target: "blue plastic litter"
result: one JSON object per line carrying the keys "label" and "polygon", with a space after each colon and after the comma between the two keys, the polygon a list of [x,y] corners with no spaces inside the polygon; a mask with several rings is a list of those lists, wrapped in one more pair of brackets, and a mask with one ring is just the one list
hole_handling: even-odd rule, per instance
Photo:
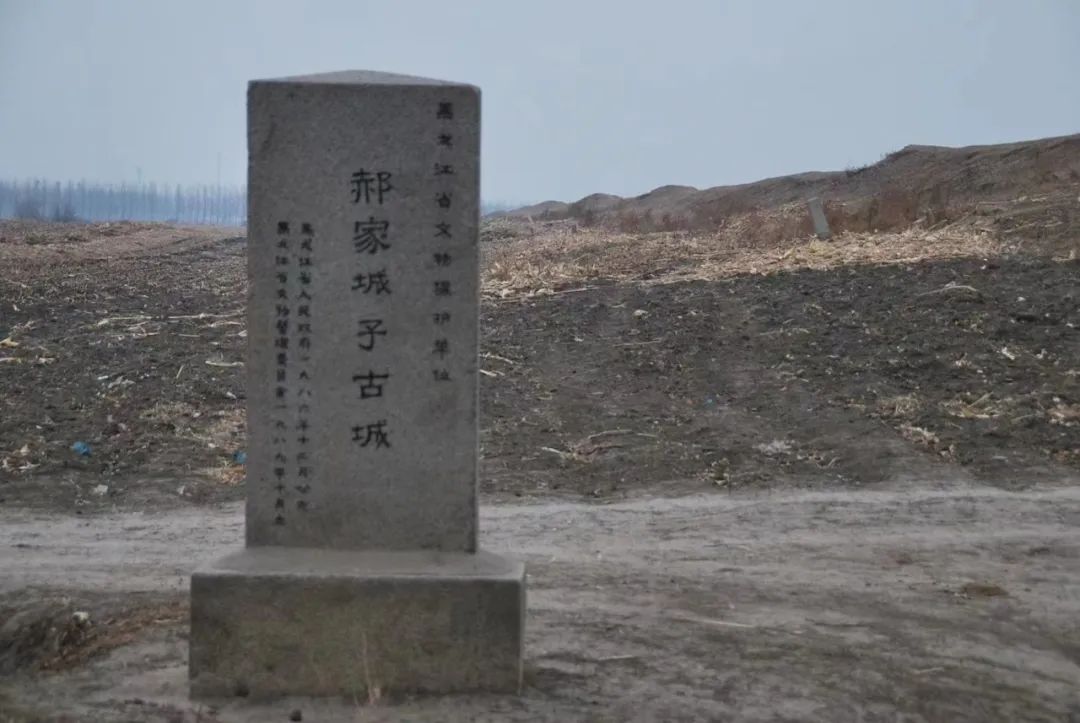
{"label": "blue plastic litter", "polygon": [[77,455],[84,457],[89,457],[91,454],[91,449],[90,445],[82,441],[76,441],[71,448]]}
{"label": "blue plastic litter", "polygon": [[245,451],[240,450],[233,453],[233,458],[234,462],[241,465],[245,465],[247,460],[247,455]]}

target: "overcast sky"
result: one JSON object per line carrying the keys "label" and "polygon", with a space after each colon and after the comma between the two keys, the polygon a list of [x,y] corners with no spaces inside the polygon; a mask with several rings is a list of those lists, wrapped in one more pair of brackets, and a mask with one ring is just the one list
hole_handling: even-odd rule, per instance
{"label": "overcast sky", "polygon": [[595,191],[632,195],[666,184],[713,186],[808,170],[828,170],[869,163],[906,144],[970,145],[1080,132],[1080,0],[700,0],[391,1],[343,0],[0,0],[0,177],[115,181],[143,179],[171,183],[216,182],[237,183],[245,181],[246,161],[244,100],[248,79],[344,69],[385,70],[474,83],[483,90],[483,192],[488,201],[572,200]]}

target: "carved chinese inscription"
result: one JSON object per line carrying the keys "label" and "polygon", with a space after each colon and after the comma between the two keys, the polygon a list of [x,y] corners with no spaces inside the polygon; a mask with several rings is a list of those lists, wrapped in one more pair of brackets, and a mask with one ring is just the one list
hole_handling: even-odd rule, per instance
{"label": "carved chinese inscription", "polygon": [[[311,318],[313,260],[315,245],[314,223],[279,220],[276,225],[274,264],[275,268],[274,373],[273,433],[271,443],[273,453],[274,525],[285,526],[292,511],[306,512],[309,508],[308,495],[314,475],[307,432],[312,413],[311,364],[313,330]],[[290,480],[304,480],[303,484],[288,485]]]}
{"label": "carved chinese inscription", "polygon": [[[251,261],[252,278],[248,540],[254,544],[357,548],[471,550],[476,543],[477,263],[479,100],[474,88],[453,84],[421,83],[390,87],[375,84],[344,90],[338,85],[299,88],[287,83],[263,86],[252,141]],[[320,108],[319,123],[305,121],[308,109]]]}

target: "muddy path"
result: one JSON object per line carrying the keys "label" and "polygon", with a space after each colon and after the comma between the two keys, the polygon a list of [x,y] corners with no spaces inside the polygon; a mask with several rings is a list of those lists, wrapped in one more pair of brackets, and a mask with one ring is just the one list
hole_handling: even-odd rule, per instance
{"label": "muddy path", "polygon": [[[185,626],[167,618],[148,623],[132,641],[69,671],[46,674],[25,671],[0,679],[0,704],[16,722],[67,712],[77,721],[285,721],[295,708],[312,721],[462,720],[505,721],[739,720],[744,721],[1060,721],[1080,718],[1080,537],[1080,489],[1032,486],[1016,491],[953,482],[915,488],[866,491],[750,492],[631,500],[601,505],[559,501],[482,507],[484,546],[525,559],[529,572],[527,685],[522,697],[470,696],[431,700],[383,700],[375,705],[289,700],[263,706],[235,699],[199,707],[186,700]],[[65,594],[75,607],[98,596],[183,603],[191,567],[242,544],[242,511],[235,504],[217,508],[74,516],[15,510],[0,512],[0,598]]]}

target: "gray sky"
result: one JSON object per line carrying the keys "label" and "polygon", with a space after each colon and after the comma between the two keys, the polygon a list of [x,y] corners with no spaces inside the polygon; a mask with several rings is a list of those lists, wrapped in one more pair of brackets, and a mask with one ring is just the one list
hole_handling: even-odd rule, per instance
{"label": "gray sky", "polygon": [[488,201],[572,200],[595,191],[634,195],[671,182],[706,187],[807,170],[829,170],[864,164],[909,143],[952,145],[990,143],[1080,132],[1080,0],[856,0],[758,1],[620,0],[471,1],[263,0],[0,0],[0,177],[134,181],[139,167],[145,180],[187,183],[216,181],[219,152],[222,182],[242,183],[246,172],[244,88],[248,79],[352,68],[384,70],[471,82],[483,88],[483,191]]}

